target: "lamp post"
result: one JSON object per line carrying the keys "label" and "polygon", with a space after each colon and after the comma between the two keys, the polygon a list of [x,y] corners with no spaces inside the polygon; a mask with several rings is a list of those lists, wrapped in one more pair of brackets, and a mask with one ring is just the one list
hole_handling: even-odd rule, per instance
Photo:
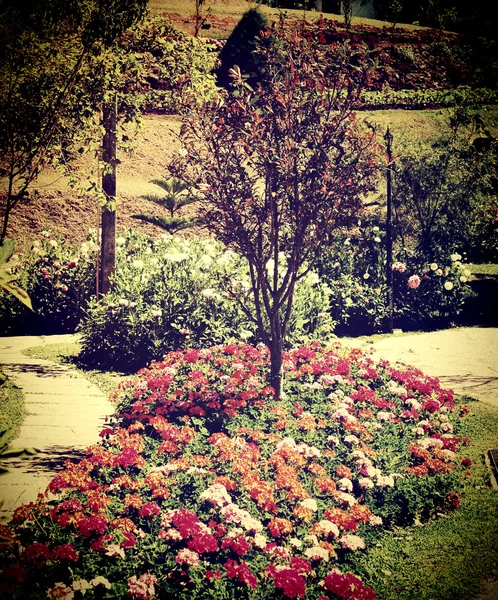
{"label": "lamp post", "polygon": [[392,146],[393,136],[388,126],[384,139],[386,140],[387,160],[387,206],[386,229],[386,275],[387,291],[388,313],[388,323],[387,328],[389,333],[392,333],[394,328],[393,321],[393,242],[392,219]]}

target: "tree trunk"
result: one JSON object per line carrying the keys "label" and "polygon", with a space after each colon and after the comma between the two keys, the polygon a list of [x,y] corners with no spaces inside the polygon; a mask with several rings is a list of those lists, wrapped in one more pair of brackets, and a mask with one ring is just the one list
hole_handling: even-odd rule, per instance
{"label": "tree trunk", "polygon": [[283,345],[282,337],[278,335],[272,335],[272,339],[270,347],[270,385],[275,389],[275,397],[278,401],[282,395],[283,381],[283,363],[282,359]]}

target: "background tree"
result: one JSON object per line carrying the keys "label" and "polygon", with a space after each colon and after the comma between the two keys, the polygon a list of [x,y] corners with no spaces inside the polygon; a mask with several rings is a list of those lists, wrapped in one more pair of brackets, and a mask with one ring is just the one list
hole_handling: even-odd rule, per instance
{"label": "background tree", "polygon": [[237,65],[244,74],[249,76],[246,82],[254,86],[258,80],[260,71],[260,63],[262,59],[261,55],[254,52],[258,42],[259,37],[259,33],[268,23],[267,19],[257,7],[246,11],[230,35],[220,54],[220,66],[217,70],[217,74],[218,84],[229,89],[231,82],[229,71]]}
{"label": "background tree", "polygon": [[492,223],[495,210],[498,203],[498,142],[486,128],[479,115],[466,109],[458,108],[453,111],[449,118],[441,122],[439,138],[428,144],[403,142],[400,138],[398,148],[402,155],[398,165],[395,180],[394,198],[396,203],[397,229],[405,244],[413,246],[428,259],[435,259],[452,251],[465,251],[469,260],[480,261],[496,260],[498,256],[498,234]]}
{"label": "background tree", "polygon": [[249,265],[258,332],[271,354],[271,383],[278,398],[282,390],[282,351],[292,308],[296,283],[311,270],[330,230],[356,215],[361,207],[361,196],[371,188],[375,166],[374,151],[377,147],[374,130],[362,131],[353,111],[368,77],[363,49],[352,50],[347,46],[332,51],[326,44],[326,24],[322,21],[290,27],[282,20],[272,29],[265,29],[260,50],[264,65],[261,83],[253,91],[238,68],[233,69],[234,87],[227,100],[204,106],[195,117],[185,119],[183,135],[186,153],[171,166],[172,173],[188,182],[192,188],[201,191],[200,214],[208,228],[227,246],[246,258]]}

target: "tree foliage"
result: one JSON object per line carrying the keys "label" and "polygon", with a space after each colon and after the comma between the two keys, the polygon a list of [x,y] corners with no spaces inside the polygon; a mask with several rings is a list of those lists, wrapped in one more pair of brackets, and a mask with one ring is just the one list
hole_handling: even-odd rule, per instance
{"label": "tree foliage", "polygon": [[[48,0],[42,3],[25,0],[17,3],[7,0],[0,16],[0,175],[7,178],[7,191],[3,208],[3,224],[0,240],[5,238],[9,216],[16,204],[28,195],[30,185],[46,164],[63,165],[69,162],[70,154],[76,152],[77,135],[82,129],[79,125],[92,115],[105,89],[105,81],[96,77],[101,70],[108,82],[119,68],[106,50],[112,45],[117,36],[142,16],[146,4],[146,0],[93,0],[62,2],[58,0]],[[85,79],[92,84],[83,90]]]}
{"label": "tree foliage", "polygon": [[498,199],[498,142],[487,129],[479,115],[466,109],[455,109],[441,125],[441,136],[429,144],[399,142],[398,147],[402,154],[396,173],[394,195],[397,211],[398,231],[406,245],[413,245],[429,260],[451,251],[465,251],[469,259],[480,261],[495,260],[498,255],[498,234],[494,221]]}
{"label": "tree foliage", "polygon": [[374,130],[362,131],[353,111],[369,72],[364,49],[346,46],[333,50],[323,43],[324,21],[290,27],[283,18],[272,28],[265,29],[259,51],[263,59],[262,80],[254,91],[238,68],[232,70],[234,86],[226,100],[207,105],[192,118],[187,117],[182,131],[186,152],[170,167],[173,173],[201,192],[200,213],[208,228],[227,246],[244,256],[249,264],[259,334],[272,351],[271,382],[278,396],[281,390],[281,367],[283,343],[291,314],[296,283],[311,270],[330,229],[359,213],[362,194],[370,189],[375,168],[374,151],[377,147]]}

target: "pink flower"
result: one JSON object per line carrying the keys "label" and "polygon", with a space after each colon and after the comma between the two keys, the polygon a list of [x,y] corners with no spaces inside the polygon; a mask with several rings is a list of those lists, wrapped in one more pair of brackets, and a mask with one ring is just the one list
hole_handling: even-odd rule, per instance
{"label": "pink flower", "polygon": [[155,589],[154,584],[158,583],[156,576],[150,573],[144,573],[137,579],[136,575],[128,579],[128,594],[142,600],[149,600],[155,596]]}
{"label": "pink flower", "polygon": [[421,281],[418,275],[413,275],[408,279],[408,283],[407,284],[410,289],[415,289],[419,287]]}
{"label": "pink flower", "polygon": [[177,553],[176,560],[177,564],[184,564],[190,566],[197,566],[200,562],[200,558],[198,553],[194,551],[184,548]]}
{"label": "pink flower", "polygon": [[350,573],[346,574],[341,573],[338,571],[333,571],[327,575],[322,585],[329,591],[339,598],[343,598],[347,600],[376,600],[376,593],[370,588],[364,585],[361,579]]}

